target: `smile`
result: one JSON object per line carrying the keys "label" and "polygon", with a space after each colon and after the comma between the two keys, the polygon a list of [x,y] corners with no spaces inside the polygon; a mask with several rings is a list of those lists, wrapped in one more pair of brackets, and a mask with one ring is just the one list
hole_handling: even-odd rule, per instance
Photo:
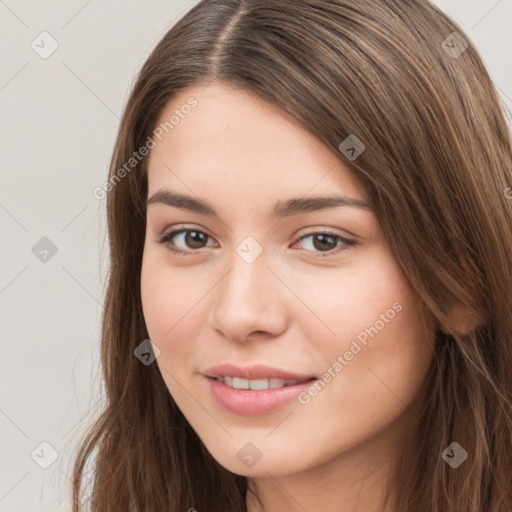
{"label": "smile", "polygon": [[223,383],[230,387],[241,390],[243,389],[248,390],[260,390],[281,388],[286,386],[290,386],[298,384],[300,380],[288,380],[276,378],[253,379],[255,380],[226,376],[224,377],[217,377],[218,381]]}
{"label": "smile", "polygon": [[[217,404],[231,413],[247,416],[261,416],[277,410],[294,401],[299,394],[307,389],[316,379],[312,378],[305,381],[287,381],[283,379],[262,379],[252,380],[228,377],[203,377],[210,394]],[[221,379],[228,380],[222,383]]]}

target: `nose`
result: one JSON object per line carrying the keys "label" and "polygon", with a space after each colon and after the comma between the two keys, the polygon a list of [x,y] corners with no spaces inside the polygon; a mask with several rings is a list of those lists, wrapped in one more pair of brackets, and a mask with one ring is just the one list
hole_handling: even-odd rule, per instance
{"label": "nose", "polygon": [[226,339],[239,342],[245,341],[250,337],[263,339],[276,337],[286,330],[288,320],[287,311],[288,300],[286,292],[290,293],[269,267],[263,253],[252,263],[247,262],[235,252],[230,260],[230,267],[213,291],[213,304],[210,314],[210,325]]}

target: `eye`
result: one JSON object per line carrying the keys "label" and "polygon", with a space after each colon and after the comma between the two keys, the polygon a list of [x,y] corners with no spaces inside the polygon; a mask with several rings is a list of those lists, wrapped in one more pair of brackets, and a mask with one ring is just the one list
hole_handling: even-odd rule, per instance
{"label": "eye", "polygon": [[[307,234],[299,238],[298,242],[308,239],[311,239],[311,243],[305,244],[313,248],[313,251],[318,250],[318,252],[315,257],[329,257],[340,252],[341,251],[346,250],[357,245],[356,241],[344,237],[338,234],[329,232],[316,232]],[[345,246],[345,249],[339,248]]]}
{"label": "eye", "polygon": [[[209,235],[203,231],[195,229],[181,228],[182,229],[175,230],[163,236],[158,242],[166,245],[169,250],[179,255],[186,255],[196,251],[193,249],[201,249],[205,247],[204,243],[209,237]],[[183,250],[175,247],[175,243],[171,241],[175,238],[185,244],[190,250]]]}
{"label": "eye", "polygon": [[[205,247],[207,242],[211,238],[209,234],[201,230],[190,228],[182,228],[172,231],[162,237],[158,242],[165,245],[172,252],[178,255],[183,256],[190,255]],[[355,246],[359,243],[338,234],[330,232],[312,232],[301,237],[292,246],[307,239],[311,239],[311,243],[305,244],[314,250],[307,250],[307,252],[313,252],[318,251],[315,257],[328,257]],[[180,241],[186,248],[177,248],[173,239]]]}

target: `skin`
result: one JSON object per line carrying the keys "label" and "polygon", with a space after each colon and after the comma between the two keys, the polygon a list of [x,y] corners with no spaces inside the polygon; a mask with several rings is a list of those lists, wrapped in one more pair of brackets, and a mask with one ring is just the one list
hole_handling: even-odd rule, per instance
{"label": "skin", "polygon": [[[375,213],[355,207],[336,207],[275,220],[268,216],[274,202],[314,195],[343,195],[366,201],[361,185],[344,165],[344,157],[333,153],[285,112],[241,90],[215,83],[185,90],[162,111],[162,123],[193,96],[199,104],[156,144],[149,155],[148,197],[165,188],[199,198],[213,206],[219,216],[209,216],[158,203],[149,205],[140,290],[148,334],[161,352],[156,361],[172,397],[214,458],[229,471],[247,476],[251,488],[256,489],[267,511],[295,511],[392,512],[392,507],[381,508],[387,485],[386,479],[404,439],[419,420],[413,406],[433,357],[433,342],[419,314],[418,303],[389,248]],[[257,417],[238,416],[221,408],[209,394],[201,371],[226,361],[241,365],[261,363],[321,378],[367,327],[373,326],[396,302],[402,307],[361,349],[306,405],[295,400],[275,412]],[[174,246],[188,253],[184,256],[175,255],[158,239],[183,225],[210,235],[198,241],[181,233],[173,238]],[[261,255],[250,265],[236,253],[236,247],[249,235],[264,249]],[[336,238],[323,247],[314,236],[299,240],[303,236],[327,230],[358,242],[356,246],[346,246]],[[250,441],[261,451],[262,458],[249,469],[236,455]],[[246,500],[249,512],[260,510],[249,493]]]}

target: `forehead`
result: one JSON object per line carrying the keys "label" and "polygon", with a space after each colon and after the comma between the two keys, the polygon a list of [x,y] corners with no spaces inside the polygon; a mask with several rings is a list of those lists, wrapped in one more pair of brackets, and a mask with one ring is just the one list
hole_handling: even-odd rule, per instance
{"label": "forehead", "polygon": [[362,189],[356,178],[343,164],[342,160],[306,130],[289,114],[277,106],[262,100],[247,92],[230,86],[215,83],[208,86],[202,85],[184,90],[163,109],[158,122],[161,140],[154,138],[156,145],[150,152],[148,167],[148,196],[164,187],[188,193],[195,192],[205,195],[269,200],[283,196],[298,196],[313,193],[337,192],[353,197],[362,198]]}

